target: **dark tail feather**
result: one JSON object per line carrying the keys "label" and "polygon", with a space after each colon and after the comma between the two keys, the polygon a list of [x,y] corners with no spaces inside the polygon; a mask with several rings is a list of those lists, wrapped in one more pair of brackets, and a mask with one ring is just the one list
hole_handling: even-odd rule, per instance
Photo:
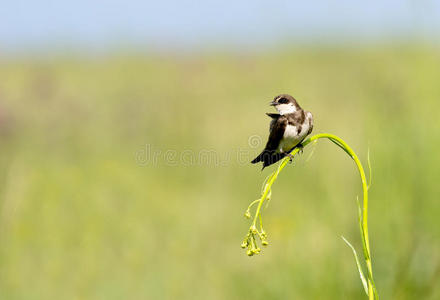
{"label": "dark tail feather", "polygon": [[264,151],[261,153],[253,160],[250,162],[253,164],[257,163],[263,160],[263,156],[265,155],[266,151]]}
{"label": "dark tail feather", "polygon": [[264,156],[263,161],[263,165],[262,170],[264,170],[264,168],[277,162],[286,156],[286,153],[274,153],[271,155]]}
{"label": "dark tail feather", "polygon": [[263,161],[264,162],[269,157],[270,157],[275,154],[275,151],[263,150],[255,159],[250,162],[253,164]]}
{"label": "dark tail feather", "polygon": [[275,163],[285,157],[287,155],[284,153],[277,153],[273,151],[264,151],[260,154],[253,160],[250,162],[254,164],[262,161],[263,162],[263,166],[262,170],[266,167]]}

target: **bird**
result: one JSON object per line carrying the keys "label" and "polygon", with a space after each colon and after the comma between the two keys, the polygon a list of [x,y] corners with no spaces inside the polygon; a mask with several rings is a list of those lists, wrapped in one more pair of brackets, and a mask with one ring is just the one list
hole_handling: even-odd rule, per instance
{"label": "bird", "polygon": [[286,156],[293,158],[290,153],[295,147],[301,147],[302,141],[313,131],[313,115],[308,111],[303,110],[295,99],[295,98],[287,94],[283,94],[276,96],[270,104],[279,112],[277,113],[265,113],[271,118],[270,127],[270,133],[265,148],[255,159],[251,161],[252,165],[263,161],[262,171],[266,167],[275,163]]}

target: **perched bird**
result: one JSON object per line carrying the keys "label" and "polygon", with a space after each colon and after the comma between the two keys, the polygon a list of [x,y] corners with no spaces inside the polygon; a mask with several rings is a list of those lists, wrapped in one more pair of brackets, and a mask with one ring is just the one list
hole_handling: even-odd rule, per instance
{"label": "perched bird", "polygon": [[278,161],[286,156],[290,156],[290,152],[296,147],[300,147],[302,142],[308,134],[312,133],[313,125],[313,117],[311,113],[302,109],[294,98],[287,94],[282,94],[275,97],[270,105],[275,107],[278,113],[267,113],[268,116],[272,118],[270,125],[270,134],[265,148],[251,163],[255,164],[261,161],[263,162],[263,169],[268,166]]}

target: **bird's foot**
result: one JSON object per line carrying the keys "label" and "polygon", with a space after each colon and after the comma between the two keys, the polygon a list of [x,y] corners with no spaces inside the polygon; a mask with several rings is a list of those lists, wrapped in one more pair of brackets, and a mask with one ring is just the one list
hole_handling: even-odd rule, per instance
{"label": "bird's foot", "polygon": [[303,153],[304,145],[302,144],[300,144],[297,146],[299,149],[298,153],[301,154]]}
{"label": "bird's foot", "polygon": [[290,154],[292,153],[288,153],[285,155],[289,157],[289,163],[292,163],[293,161],[294,155]]}

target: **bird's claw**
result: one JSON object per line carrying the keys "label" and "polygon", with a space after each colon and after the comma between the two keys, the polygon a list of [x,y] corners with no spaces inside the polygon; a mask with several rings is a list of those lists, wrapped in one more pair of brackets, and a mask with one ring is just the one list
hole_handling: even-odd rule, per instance
{"label": "bird's claw", "polygon": [[293,161],[294,156],[290,153],[287,154],[287,155],[289,158],[289,163],[292,163]]}
{"label": "bird's claw", "polygon": [[301,144],[298,145],[299,150],[298,153],[301,154],[303,153],[304,146]]}

